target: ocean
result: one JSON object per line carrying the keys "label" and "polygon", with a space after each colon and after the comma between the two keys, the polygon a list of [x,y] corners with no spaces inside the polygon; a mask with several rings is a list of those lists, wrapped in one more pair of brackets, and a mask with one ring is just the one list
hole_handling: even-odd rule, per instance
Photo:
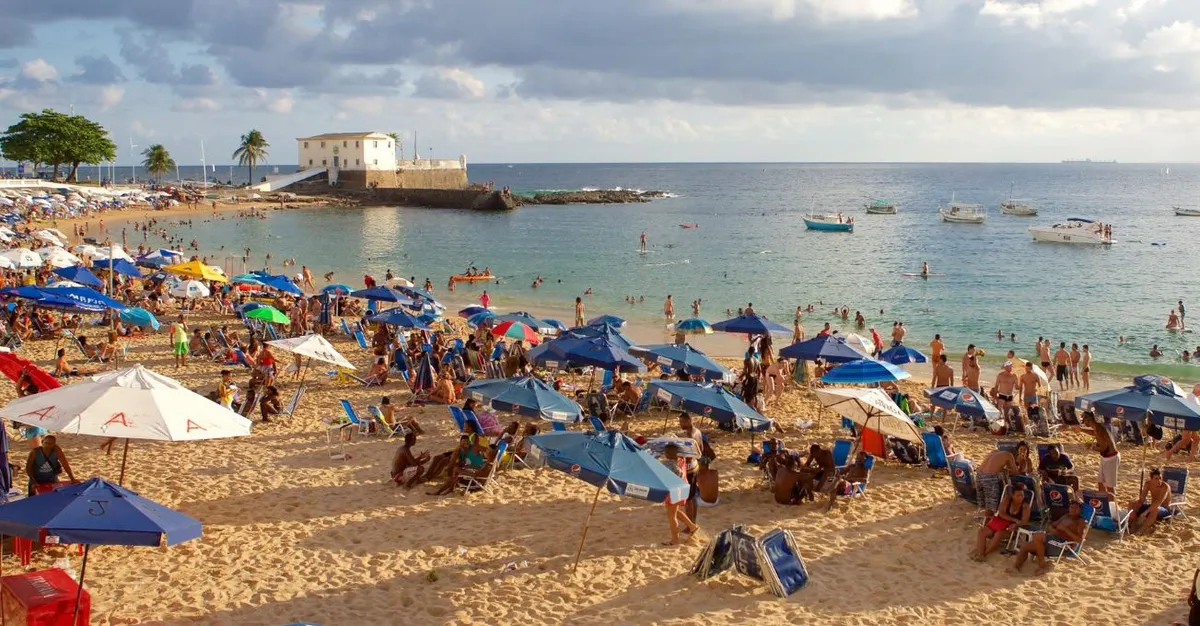
{"label": "ocean", "polygon": [[[471,265],[492,268],[501,284],[459,286],[454,296],[462,300],[484,288],[504,307],[568,307],[589,287],[595,294],[584,298],[589,314],[609,312],[661,327],[663,298],[672,293],[677,313],[688,316],[692,300],[702,299],[701,317],[715,322],[752,301],[754,308],[789,327],[797,305],[815,305],[803,324],[812,335],[826,322],[850,332],[856,310],[887,339],[893,321],[903,321],[909,330],[908,343],[924,350],[934,333],[940,333],[953,353],[975,342],[993,359],[1010,348],[1030,359],[1037,336],[1091,346],[1095,371],[1121,376],[1151,371],[1183,379],[1199,378],[1200,370],[1177,357],[1184,348],[1198,349],[1200,335],[1164,330],[1168,311],[1180,300],[1193,307],[1191,286],[1200,266],[1194,247],[1199,220],[1173,216],[1171,206],[1200,207],[1200,165],[1052,164],[515,164],[469,166],[470,180],[510,186],[516,192],[617,187],[671,192],[672,197],[638,205],[526,206],[508,214],[404,208],[320,209],[271,212],[268,220],[197,220],[190,233],[217,257],[247,247],[310,265],[317,276],[332,270],[339,281],[359,285],[365,272],[380,277],[389,269],[422,282],[428,277],[442,294],[449,276]],[[1071,216],[1111,223],[1115,246],[1101,247],[1033,243],[1026,230],[1032,224],[1050,224]],[[940,223],[937,208],[952,198],[986,205],[990,216],[984,226]],[[853,234],[806,231],[801,215],[838,210],[856,219]],[[1021,218],[1002,215],[997,206],[1011,190],[1039,207],[1039,217]],[[861,206],[870,198],[888,198],[899,204],[898,215],[866,215]],[[918,272],[923,261],[943,277],[903,278],[902,272]],[[843,304],[851,309],[851,325],[845,327],[830,311]],[[1168,356],[1152,360],[1147,353],[1156,343]],[[638,252],[640,232],[647,234],[649,252]],[[538,274],[546,280],[539,289],[530,288]],[[625,297],[645,300],[630,306]]]}

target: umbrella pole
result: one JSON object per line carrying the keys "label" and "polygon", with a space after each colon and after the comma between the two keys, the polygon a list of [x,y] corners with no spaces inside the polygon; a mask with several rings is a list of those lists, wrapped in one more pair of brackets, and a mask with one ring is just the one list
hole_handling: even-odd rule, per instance
{"label": "umbrella pole", "polygon": [[[1143,438],[1141,461],[1141,469],[1139,475],[1139,493],[1144,485],[1145,477],[1145,465],[1146,451],[1145,438]],[[1146,416],[1146,420],[1149,421],[1151,412],[1147,411]],[[1115,484],[1113,487],[1115,493]]]}
{"label": "umbrella pole", "polygon": [[84,552],[78,584],[76,601],[75,602],[73,617],[70,625],[75,626],[77,624],[82,594],[87,561],[90,548],[90,544],[84,544]]}
{"label": "umbrella pole", "polygon": [[590,525],[590,520],[593,515],[598,502],[599,496],[607,484],[608,480],[607,477],[604,482],[597,489],[582,531],[580,543],[574,563],[572,571],[573,574],[577,572],[578,565],[586,538]]}
{"label": "umbrella pole", "polygon": [[129,439],[126,438],[123,450],[122,462],[118,482],[119,486],[123,486],[123,481],[125,476],[129,446]]}

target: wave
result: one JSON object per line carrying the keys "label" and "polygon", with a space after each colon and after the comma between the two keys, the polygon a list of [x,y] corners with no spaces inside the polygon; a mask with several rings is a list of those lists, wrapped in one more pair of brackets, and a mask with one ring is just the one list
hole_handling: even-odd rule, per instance
{"label": "wave", "polygon": [[677,261],[670,261],[658,263],[649,263],[643,265],[646,267],[660,267],[677,265],[686,264],[690,264],[690,259],[684,259]]}

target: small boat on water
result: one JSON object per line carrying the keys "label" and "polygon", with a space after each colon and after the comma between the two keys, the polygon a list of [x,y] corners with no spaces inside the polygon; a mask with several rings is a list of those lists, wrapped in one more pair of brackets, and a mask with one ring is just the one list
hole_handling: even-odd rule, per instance
{"label": "small boat on water", "polygon": [[1002,214],[1012,216],[1029,217],[1038,215],[1036,207],[1032,206],[1029,200],[1014,198],[1012,194],[1013,186],[1010,182],[1010,191],[1008,199],[1001,202],[999,206]]}
{"label": "small boat on water", "polygon": [[1174,212],[1176,216],[1195,217],[1200,217],[1200,209],[1190,209],[1178,207],[1173,207]]}
{"label": "small boat on water", "polygon": [[1111,237],[1111,226],[1107,227],[1102,223],[1090,219],[1080,218],[1069,218],[1065,221],[1049,226],[1032,226],[1028,229],[1035,242],[1065,243],[1070,244],[1099,245],[1108,245],[1115,242]]}
{"label": "small boat on water", "polygon": [[865,213],[872,214],[897,214],[897,207],[894,202],[887,200],[876,199],[864,205]]}
{"label": "small boat on water", "polygon": [[841,213],[831,214],[810,214],[803,215],[803,220],[808,230],[832,232],[853,232],[854,225],[852,217],[844,217]]}
{"label": "small boat on water", "polygon": [[964,224],[982,224],[986,221],[987,215],[982,206],[978,204],[951,201],[948,207],[938,207],[942,222]]}

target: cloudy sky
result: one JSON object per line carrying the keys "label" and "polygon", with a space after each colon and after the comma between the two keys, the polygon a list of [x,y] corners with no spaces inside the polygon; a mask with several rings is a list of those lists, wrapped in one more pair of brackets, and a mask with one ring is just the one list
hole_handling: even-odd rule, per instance
{"label": "cloudy sky", "polygon": [[604,0],[600,2],[519,0],[0,0],[0,126],[10,125],[21,111],[49,107],[80,112],[108,126],[121,148],[120,162],[130,162],[129,144],[164,143],[181,163],[199,163],[202,138],[211,162],[226,163],[240,133],[258,127],[273,145],[271,162],[292,165],[297,159],[294,138],[322,132],[368,130],[400,132],[409,155],[415,131],[422,155],[466,156],[474,162],[641,161],[1049,161],[1081,157],[1158,162],[1196,161],[1200,139],[1200,0]]}

